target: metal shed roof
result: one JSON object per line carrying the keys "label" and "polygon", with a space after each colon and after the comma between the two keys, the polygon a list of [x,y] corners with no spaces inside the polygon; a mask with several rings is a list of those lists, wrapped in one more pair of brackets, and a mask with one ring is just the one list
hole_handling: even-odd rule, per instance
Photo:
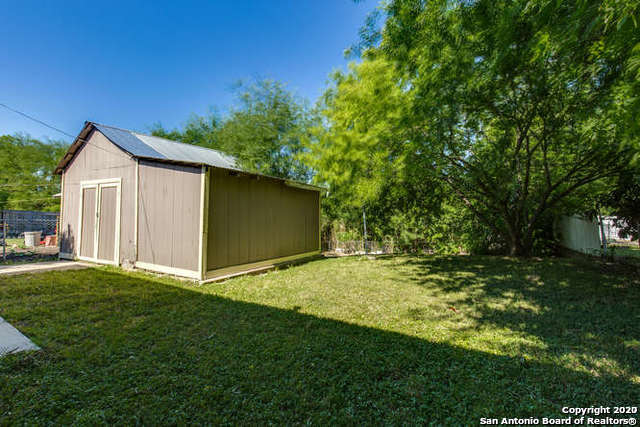
{"label": "metal shed roof", "polygon": [[146,144],[130,131],[121,129],[99,124],[94,124],[95,127],[102,133],[113,143],[125,151],[136,157],[160,158],[164,159],[167,157]]}
{"label": "metal shed roof", "polygon": [[240,168],[235,158],[219,151],[163,138],[139,133],[128,130],[87,121],[84,127],[57,166],[55,173],[61,173],[72,159],[90,134],[91,130],[95,128],[103,134],[114,144],[124,151],[137,158],[196,165],[203,165],[232,170],[256,176],[262,176],[282,181],[289,185],[320,191],[327,190],[322,187],[247,171]]}
{"label": "metal shed roof", "polygon": [[148,135],[104,125],[94,123],[94,126],[115,144],[135,157],[199,164],[201,164],[228,169],[238,169],[235,158],[218,151],[190,144],[178,142],[159,137]]}
{"label": "metal shed roof", "polygon": [[85,126],[57,166],[56,172],[60,173],[67,165],[84,142],[93,128],[101,132],[115,145],[132,156],[138,158],[198,165],[205,165],[227,169],[242,171],[238,166],[235,158],[219,151],[181,142],[174,141],[159,137],[143,134],[128,130],[86,121]]}
{"label": "metal shed roof", "polygon": [[222,152],[190,144],[181,143],[158,137],[135,133],[131,133],[142,141],[150,148],[162,154],[165,158],[176,161],[192,162],[203,163],[212,166],[228,169],[238,169],[235,158]]}

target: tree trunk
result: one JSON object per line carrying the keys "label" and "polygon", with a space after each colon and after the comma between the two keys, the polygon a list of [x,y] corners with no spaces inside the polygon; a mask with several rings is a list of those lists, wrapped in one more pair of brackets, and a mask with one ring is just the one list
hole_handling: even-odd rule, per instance
{"label": "tree trunk", "polygon": [[513,257],[518,256],[518,250],[517,245],[516,247],[512,242],[511,246],[510,244],[509,255]]}
{"label": "tree trunk", "polygon": [[509,247],[509,255],[512,256],[520,256],[521,250],[521,244],[519,236],[515,233],[512,233],[511,235]]}
{"label": "tree trunk", "polygon": [[529,238],[525,237],[523,238],[516,232],[511,234],[509,242],[509,255],[517,257],[528,257],[531,255],[532,247],[532,243]]}

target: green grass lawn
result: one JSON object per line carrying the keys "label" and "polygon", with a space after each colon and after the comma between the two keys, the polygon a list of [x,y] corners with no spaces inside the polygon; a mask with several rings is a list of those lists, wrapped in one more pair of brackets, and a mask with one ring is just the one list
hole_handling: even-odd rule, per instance
{"label": "green grass lawn", "polygon": [[640,258],[640,247],[635,244],[633,245],[612,245],[615,256],[630,257],[635,257]]}
{"label": "green grass lawn", "polygon": [[[24,239],[20,238],[7,238],[6,241],[7,249],[10,249],[15,246],[18,248],[22,249],[26,249],[27,248],[24,243]],[[1,244],[2,243],[0,239],[0,246]],[[1,235],[0,238],[1,240]]]}
{"label": "green grass lawn", "polygon": [[637,405],[640,401],[640,284],[637,276],[621,274],[595,263],[569,259],[521,260],[492,257],[398,257],[376,259],[348,258],[319,260],[288,269],[204,286],[105,268],[0,278],[0,315],[31,337],[44,351],[0,358],[0,424],[195,423],[272,423],[477,424],[480,417],[561,416],[561,407]]}

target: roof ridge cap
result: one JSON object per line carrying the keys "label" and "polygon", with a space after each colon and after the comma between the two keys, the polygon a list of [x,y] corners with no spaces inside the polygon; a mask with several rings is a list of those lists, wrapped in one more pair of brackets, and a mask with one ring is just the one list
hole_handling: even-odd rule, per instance
{"label": "roof ridge cap", "polygon": [[93,122],[89,121],[88,123],[94,125],[101,126],[118,130],[130,133],[138,133],[135,131],[131,130],[114,126],[110,125],[102,124],[104,123]]}

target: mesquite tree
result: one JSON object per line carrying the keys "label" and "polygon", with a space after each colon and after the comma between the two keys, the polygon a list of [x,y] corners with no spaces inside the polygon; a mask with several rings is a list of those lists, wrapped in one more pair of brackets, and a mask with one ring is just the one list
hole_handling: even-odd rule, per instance
{"label": "mesquite tree", "polygon": [[[335,161],[352,157],[358,146],[374,151],[372,157],[388,169],[413,168],[418,163],[425,177],[436,176],[458,197],[476,217],[499,236],[511,255],[529,255],[543,219],[555,210],[580,207],[581,193],[611,177],[630,164],[637,153],[637,141],[624,122],[629,111],[619,105],[637,95],[638,86],[632,77],[640,31],[634,20],[623,20],[620,15],[637,9],[637,2],[543,1],[446,1],[394,0],[386,6],[386,22],[378,37],[369,34],[364,38],[378,44],[363,47],[363,64],[353,67],[349,76],[340,75],[330,92],[325,113],[334,139],[326,138],[316,148],[317,155]],[[341,155],[334,141],[349,132],[349,151]],[[359,180],[367,183],[372,172],[365,162]],[[382,105],[362,101],[361,93],[371,93]],[[385,83],[380,83],[380,75],[369,72],[375,63],[385,74]],[[630,4],[632,8],[609,9]]]}

